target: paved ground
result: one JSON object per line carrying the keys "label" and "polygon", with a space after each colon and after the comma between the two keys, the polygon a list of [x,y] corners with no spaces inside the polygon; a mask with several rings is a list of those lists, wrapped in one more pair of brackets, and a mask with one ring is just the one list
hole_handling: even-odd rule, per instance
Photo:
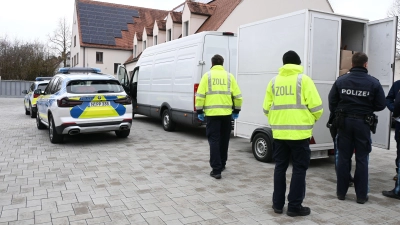
{"label": "paved ground", "polygon": [[390,151],[374,148],[370,158],[370,201],[363,205],[356,204],[354,189],[350,188],[346,201],[336,200],[334,164],[332,159],[312,160],[307,177],[307,192],[304,205],[311,207],[312,212],[310,216],[297,218],[274,214],[271,208],[271,197],[273,189],[273,164],[261,163],[254,159],[248,140],[237,138],[231,139],[228,164],[221,180],[216,180],[209,176],[210,168],[208,163],[209,151],[204,128],[179,128],[176,132],[168,133],[163,130],[159,121],[143,117],[135,117],[131,134],[128,139],[117,139],[113,133],[78,136],[66,139],[65,144],[55,145],[49,143],[47,132],[37,130],[34,119],[24,115],[22,99],[10,99],[0,98],[0,224],[169,224],[335,224],[400,224],[400,201],[386,198],[381,195],[381,191],[393,188],[394,163],[395,153],[393,146]]}

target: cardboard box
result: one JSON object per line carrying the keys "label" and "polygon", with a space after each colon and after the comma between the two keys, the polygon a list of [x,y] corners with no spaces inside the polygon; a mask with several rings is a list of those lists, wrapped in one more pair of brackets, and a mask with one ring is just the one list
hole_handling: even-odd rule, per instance
{"label": "cardboard box", "polygon": [[339,76],[346,74],[348,71],[349,73],[349,69],[342,69],[340,70],[339,71]]}
{"label": "cardboard box", "polygon": [[341,50],[340,61],[340,70],[347,69],[349,69],[348,70],[352,68],[352,56],[354,53],[353,51],[347,50]]}

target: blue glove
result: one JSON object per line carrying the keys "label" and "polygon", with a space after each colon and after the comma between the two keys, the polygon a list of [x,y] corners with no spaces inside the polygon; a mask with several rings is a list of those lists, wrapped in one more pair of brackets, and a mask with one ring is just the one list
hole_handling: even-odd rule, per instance
{"label": "blue glove", "polygon": [[203,114],[198,114],[198,118],[200,121],[204,121],[205,119],[205,115]]}
{"label": "blue glove", "polygon": [[232,115],[232,119],[236,120],[237,118],[238,120],[239,114],[237,113],[233,113]]}

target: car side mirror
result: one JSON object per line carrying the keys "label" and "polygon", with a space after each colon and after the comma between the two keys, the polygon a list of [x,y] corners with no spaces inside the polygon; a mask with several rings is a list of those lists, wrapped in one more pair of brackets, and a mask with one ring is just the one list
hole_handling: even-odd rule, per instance
{"label": "car side mirror", "polygon": [[34,92],[34,94],[38,95],[42,95],[43,94],[41,89],[36,89]]}
{"label": "car side mirror", "polygon": [[23,94],[27,94],[28,93],[27,90],[23,90],[22,93]]}

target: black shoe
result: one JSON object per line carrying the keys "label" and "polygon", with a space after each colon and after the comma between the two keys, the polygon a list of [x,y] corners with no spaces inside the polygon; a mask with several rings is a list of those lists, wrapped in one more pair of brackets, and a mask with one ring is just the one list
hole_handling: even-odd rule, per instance
{"label": "black shoe", "polygon": [[221,174],[214,174],[214,173],[212,170],[210,173],[210,176],[214,177],[216,179],[221,179],[222,175],[221,177]]}
{"label": "black shoe", "polygon": [[389,191],[382,191],[382,194],[387,197],[398,199],[400,200],[400,195],[395,194],[393,190]]}
{"label": "black shoe", "polygon": [[354,186],[354,182],[352,181],[349,182],[349,187],[353,187]]}
{"label": "black shoe", "polygon": [[309,215],[311,211],[309,207],[305,207],[301,206],[301,208],[299,210],[295,211],[289,211],[288,209],[287,214],[287,215],[292,217],[301,216],[305,216]]}
{"label": "black shoe", "polygon": [[277,209],[273,204],[272,207],[275,213],[280,214],[284,213],[283,212],[283,209]]}
{"label": "black shoe", "polygon": [[343,195],[337,195],[337,198],[340,200],[345,200],[345,196]]}
{"label": "black shoe", "polygon": [[368,195],[365,199],[357,198],[356,202],[360,204],[364,204],[365,203],[368,201]]}

